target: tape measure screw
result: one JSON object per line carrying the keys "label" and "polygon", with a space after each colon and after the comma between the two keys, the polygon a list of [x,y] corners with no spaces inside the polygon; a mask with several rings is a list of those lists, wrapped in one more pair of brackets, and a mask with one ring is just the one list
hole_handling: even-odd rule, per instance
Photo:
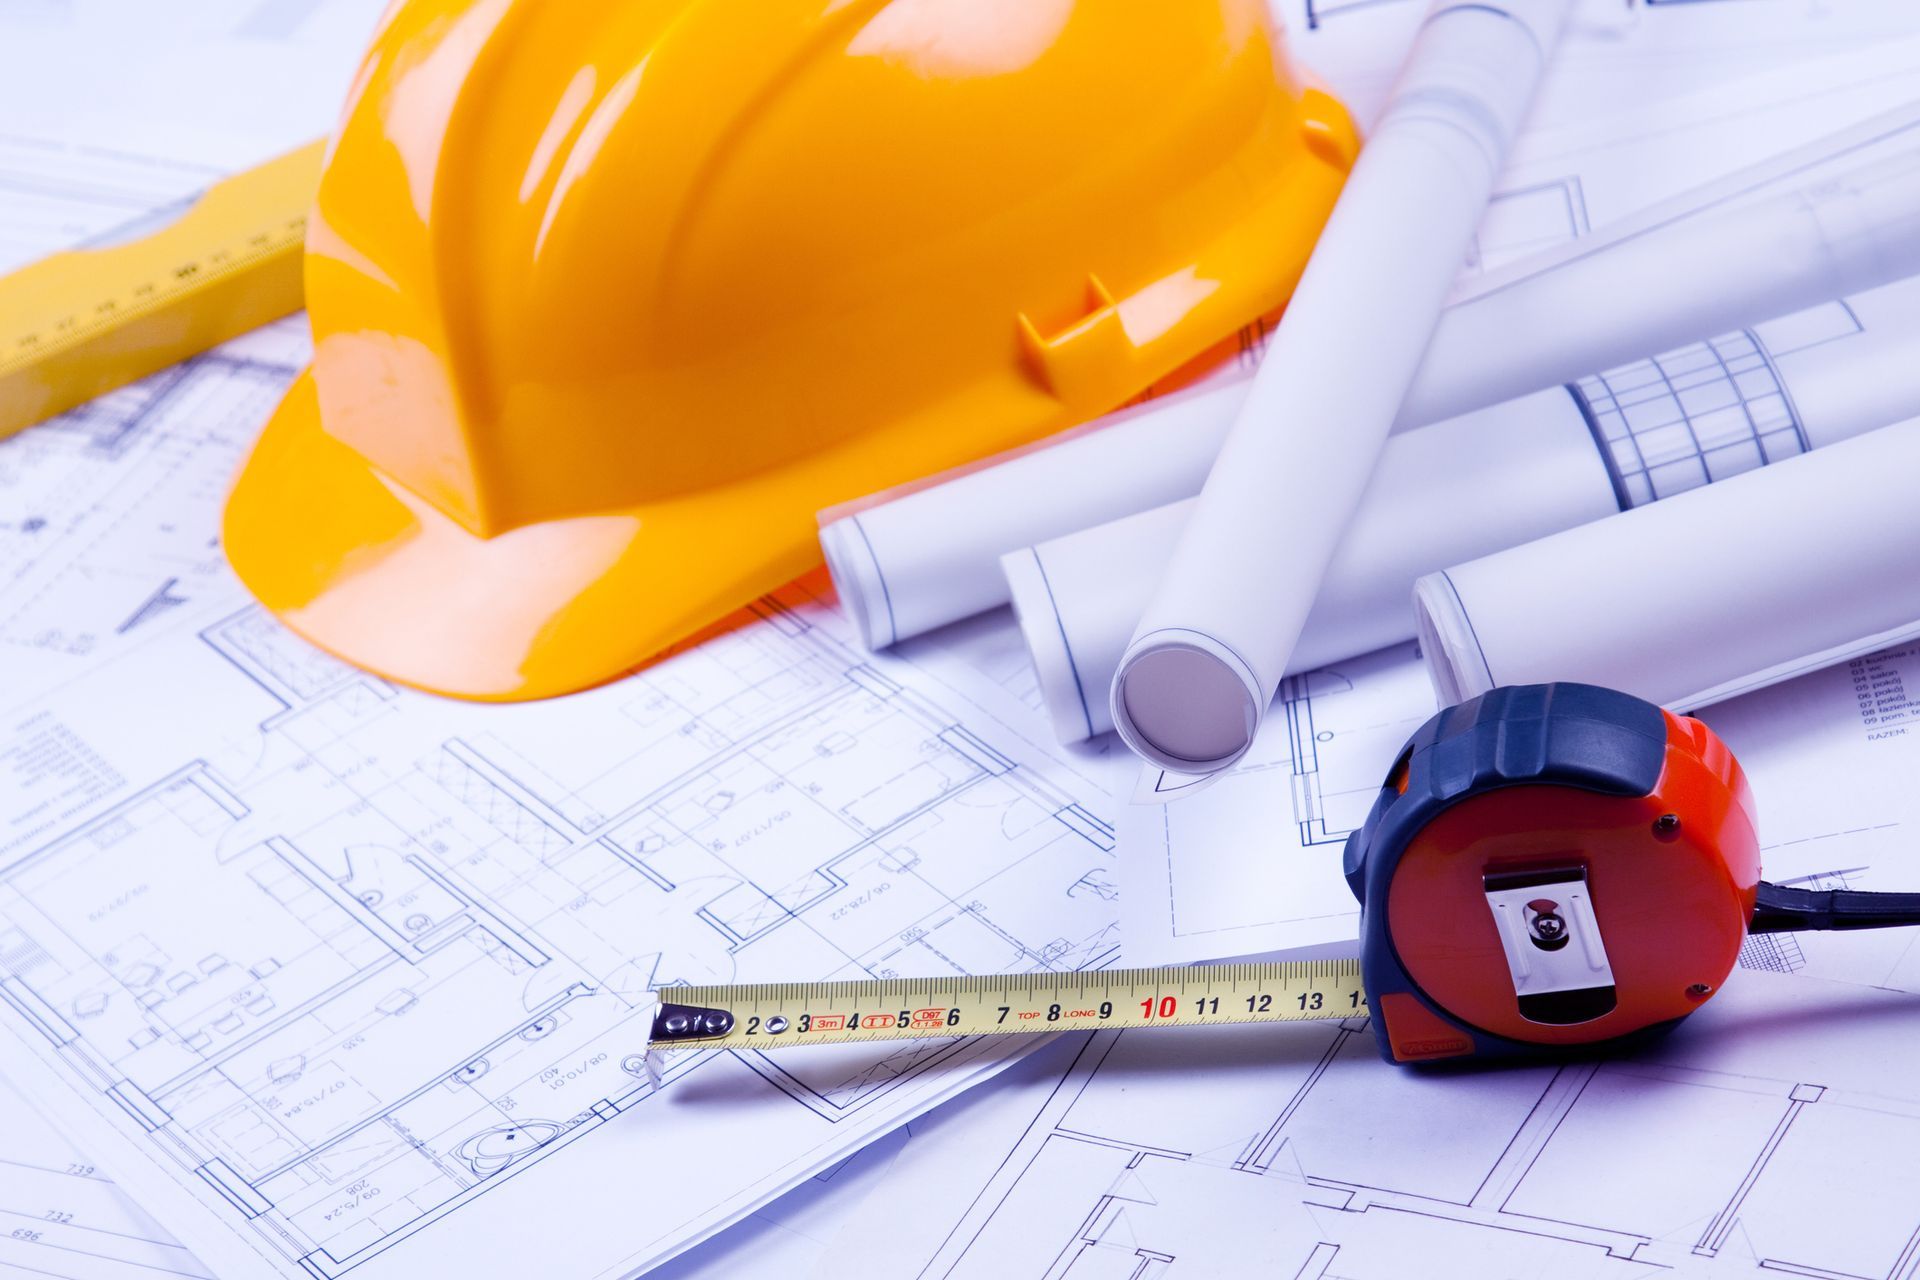
{"label": "tape measure screw", "polygon": [[1658,817],[1652,825],[1654,834],[1658,837],[1669,839],[1677,835],[1681,828],[1681,820],[1678,814],[1669,812]]}
{"label": "tape measure screw", "polygon": [[1713,987],[1706,983],[1694,983],[1686,989],[1687,996],[1696,1000],[1704,999],[1712,993]]}

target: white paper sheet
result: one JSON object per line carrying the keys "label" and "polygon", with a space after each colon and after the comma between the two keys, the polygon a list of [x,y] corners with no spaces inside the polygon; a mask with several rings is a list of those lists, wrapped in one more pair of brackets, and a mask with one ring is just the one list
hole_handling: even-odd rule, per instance
{"label": "white paper sheet", "polygon": [[[1758,162],[1778,146],[1800,141],[1920,94],[1920,75],[1913,64],[1875,52],[1830,61],[1822,71],[1851,65],[1853,75],[1812,75],[1802,66],[1687,99],[1631,111],[1588,127],[1525,143],[1508,176],[1523,188],[1558,191],[1578,208],[1577,228],[1617,219],[1700,181],[1706,173]],[[1224,860],[1225,856],[1182,840],[1128,840],[1136,816],[1123,811],[1122,870],[1130,955],[1138,964],[1284,949],[1295,934],[1286,923],[1223,899],[1189,900],[1188,914],[1204,908],[1233,942],[1226,951],[1173,937],[1170,884],[1180,882],[1182,869]],[[1865,365],[1890,355],[1871,379],[1847,375],[1822,381],[1802,424],[1811,435],[1822,420],[1845,425],[1885,411],[1878,386],[1884,381],[1903,396],[1914,362],[1901,356],[1908,331],[1901,308],[1876,305],[1870,314],[1855,301],[1786,318],[1762,340],[1776,362],[1831,338],[1860,343]],[[1630,411],[1635,426],[1656,434],[1685,415],[1676,398],[1642,406],[1638,379],[1615,386],[1603,376],[1579,384],[1612,438],[1624,435]],[[1289,811],[1291,796],[1281,787],[1230,811],[1221,800],[1198,794],[1178,806],[1223,806],[1205,821],[1242,832],[1240,848],[1252,847],[1256,833]],[[1750,377],[1756,422],[1778,427],[1780,404]],[[1432,695],[1403,677],[1402,715],[1417,722]],[[1261,759],[1289,758],[1289,744],[1276,738],[1255,748]],[[1652,483],[1627,478],[1633,495],[1651,495]],[[1877,329],[1888,335],[1884,346],[1872,336]],[[1657,455],[1658,433],[1647,444]],[[1401,676],[1414,676],[1415,662]]]}
{"label": "white paper sheet", "polygon": [[[1597,112],[1616,114],[1621,103],[1660,104],[1739,80],[1913,35],[1910,11],[1898,0],[1851,0],[1843,5],[1817,0],[1740,0],[1732,5],[1694,0],[1579,0],[1568,26],[1555,74],[1542,89],[1532,118],[1539,127],[1585,126]],[[1364,126],[1372,122],[1424,11],[1424,0],[1275,0],[1295,56],[1330,85]],[[1553,232],[1525,215],[1502,220],[1484,258],[1497,263]]]}
{"label": "white paper sheet", "polygon": [[[312,52],[275,62],[269,46],[288,37],[338,36],[337,22],[370,22],[378,3],[249,0],[143,9],[108,0],[16,0],[0,9],[0,98],[13,136],[37,130],[36,144],[60,133],[80,157],[50,210],[12,195],[0,205],[0,224],[26,211],[32,216],[0,228],[0,261],[15,262],[118,223],[124,215],[111,204],[89,205],[91,181],[104,172],[121,194],[151,182],[154,199],[186,194],[214,175],[304,140],[327,126],[362,33],[335,40],[350,56],[332,65]],[[219,556],[207,546],[214,524],[169,518],[162,500],[169,490],[219,492],[232,443],[222,418],[245,421],[249,396],[271,401],[274,370],[300,360],[296,337],[283,330],[228,349],[224,366],[205,362],[0,448],[0,704],[28,689],[69,685],[169,626],[193,631],[192,609],[205,606]],[[1620,58],[1602,70],[1610,92],[1642,103],[1696,88],[1707,79],[1795,59],[1869,35],[1899,35],[1911,17],[1896,4],[1810,5],[1801,0],[1743,0],[1738,4],[1662,4],[1635,10],[1629,38],[1601,52]],[[1410,29],[1422,0],[1391,0],[1369,5],[1285,0],[1288,21],[1314,22],[1321,49],[1335,34],[1391,65],[1399,57],[1375,32]],[[84,751],[60,747],[42,760],[65,784],[44,820],[70,824],[98,787],[119,785],[92,768]],[[1857,668],[1886,722],[1874,731],[1897,741],[1914,715],[1891,690],[1920,680],[1910,654]],[[1482,247],[1490,264],[1563,233],[1536,216],[1541,200],[1516,200],[1497,244]],[[1796,128],[1796,92],[1822,87],[1788,75],[1776,95],[1783,118],[1736,144],[1762,147]],[[247,59],[238,75],[225,63],[161,46],[179,35],[230,35],[229,54]],[[1856,836],[1811,828],[1794,840],[1829,854],[1820,865],[1843,868]],[[1807,939],[1803,962],[1811,973],[1831,961],[1830,943],[1864,944],[1867,938]],[[1589,0],[1587,19],[1606,39],[1614,0]],[[129,85],[115,71],[133,61],[151,64],[155,78]],[[39,474],[31,505],[11,503],[30,465]],[[50,35],[63,29],[113,42],[56,46]],[[1900,829],[1880,822],[1872,834],[1894,851],[1904,847]],[[1023,677],[1005,663],[997,676],[1016,691]],[[330,77],[327,87],[292,93],[311,78]],[[289,113],[284,105],[297,98],[311,105]],[[149,548],[157,563],[144,564],[135,553]],[[90,55],[61,61],[63,47]]]}
{"label": "white paper sheet", "polygon": [[1247,392],[1252,363],[1249,355],[1202,384],[1101,419],[1089,431],[855,511],[822,512],[821,547],[840,598],[867,648],[880,649],[1009,602],[997,558],[1037,539],[1099,524],[1121,514],[1153,508],[1198,493],[1218,444]]}
{"label": "white paper sheet", "polygon": [[[0,112],[9,140],[63,146],[93,161],[157,168],[190,164],[218,174],[243,169],[330,131],[368,38],[385,5],[382,0],[196,0],[189,4],[129,4],[122,0],[13,0],[0,6]],[[41,209],[68,196],[87,196],[84,183],[9,188],[4,202],[12,211]],[[42,252],[80,238],[67,234],[42,247]],[[170,193],[178,197],[204,184],[204,179]]]}
{"label": "white paper sheet", "polygon": [[[918,1120],[874,1139],[845,1160],[815,1175],[721,1233],[645,1273],[651,1280],[785,1280],[807,1274],[844,1229],[854,1225],[867,1197],[882,1184],[896,1158],[912,1139]],[[1020,1072],[1036,1055],[1029,1055],[1009,1069]]]}
{"label": "white paper sheet", "polygon": [[[545,1271],[562,1239],[569,1267],[615,1273],[692,1241],[803,1178],[802,1193],[686,1260],[683,1275],[792,1274],[885,1160],[837,1161],[985,1064],[852,1060],[791,1076],[725,1060],[699,1066],[657,1098],[588,1039],[637,1007],[641,987],[685,962],[725,977],[760,954],[784,977],[801,964],[851,965],[843,945],[993,969],[1026,962],[1003,896],[1045,871],[1055,831],[1087,852],[1060,887],[1073,905],[1037,913],[1032,964],[1073,964],[1112,951],[1110,848],[1101,786],[1080,777],[1064,805],[1024,790],[1017,702],[975,710],[986,736],[968,730],[964,661],[903,686],[850,656],[837,675],[802,601],[618,694],[486,720],[474,734],[406,745],[406,723],[464,709],[364,682],[267,623],[226,574],[215,539],[220,502],[239,451],[307,353],[298,321],[269,328],[0,445],[0,707],[0,867],[101,895],[118,929],[143,976],[167,947],[192,949],[138,1003],[115,982],[65,1012],[79,1031],[57,1052],[28,992],[80,956],[27,941],[74,900],[9,891],[0,1060],[34,1089],[37,1108],[74,1129],[225,1275],[363,1273]],[[289,124],[199,135],[177,122],[155,127],[179,155],[99,148],[82,111],[58,137],[6,140],[0,170],[38,195],[5,204],[0,237],[16,262],[106,230],[235,166],[321,131],[335,107],[326,103]],[[270,72],[278,34],[337,23],[342,9],[254,5],[236,16]],[[91,886],[47,867],[96,855],[105,834],[165,850]],[[828,869],[766,868],[765,894],[734,872],[758,854],[706,847],[723,826],[756,849],[817,850]],[[0,1240],[0,1261],[53,1272],[51,1240],[92,1226],[57,1223]],[[613,821],[621,791],[657,818],[664,835],[594,838],[569,824]],[[172,1124],[124,1109],[156,1056],[171,1056],[148,1107],[179,1106]],[[53,39],[95,11],[68,10],[1,56],[74,47]],[[902,737],[823,714],[888,719],[911,703],[923,718]],[[503,741],[509,718],[552,747],[535,765]],[[724,1148],[687,1166],[691,1142],[655,1142],[680,1130],[718,1134]],[[554,973],[579,967],[584,949],[603,949],[591,991]],[[808,780],[740,788],[741,773],[790,767]],[[310,891],[274,871],[252,880],[262,857],[314,873]],[[152,1250],[188,1275],[199,1265],[156,1230]],[[479,1127],[465,1140],[428,1133],[464,1110]],[[967,853],[958,877],[934,870],[949,842]],[[489,1098],[484,1077],[513,1077],[520,1099]],[[221,114],[219,88],[173,106]],[[331,846],[311,818],[362,829]],[[954,914],[907,925],[934,893]],[[250,1062],[227,1116],[214,1098]],[[31,1154],[18,1134],[0,1138],[0,1160]],[[432,944],[392,950],[420,921]],[[655,1198],[643,1168],[658,1168],[671,1192]],[[213,902],[235,891],[245,906],[222,917]],[[451,1078],[441,1059],[480,1048]],[[273,1179],[274,1208],[244,1187]],[[291,53],[326,63],[311,42],[289,41]],[[557,814],[534,796],[571,789]],[[119,1275],[96,1257],[74,1275]],[[508,751],[511,780],[483,762]],[[846,856],[826,855],[824,820]],[[705,1101],[661,1119],[691,1092]]]}
{"label": "white paper sheet", "polygon": [[[124,1194],[91,1159],[78,1151],[8,1086],[0,1080],[0,1115],[6,1116],[6,1137],[0,1144],[0,1218],[7,1226],[0,1238],[0,1275],[53,1277],[59,1280],[154,1280],[158,1277],[211,1277],[211,1273]],[[917,1127],[911,1123],[881,1137],[698,1246],[647,1272],[658,1280],[773,1280],[805,1274],[857,1215],[864,1200],[879,1184]],[[1036,1053],[1013,1068],[1025,1076],[1030,1060],[1044,1067],[1050,1056]]]}
{"label": "white paper sheet", "polygon": [[[1302,627],[1312,598],[1300,596],[1299,583],[1315,585],[1349,516],[1348,495],[1363,491],[1350,445],[1330,443],[1341,432],[1311,434],[1300,423],[1340,422],[1373,438],[1375,373],[1395,387],[1404,332],[1381,330],[1389,360],[1378,369],[1343,363],[1343,356],[1371,347],[1355,333],[1326,348],[1315,344],[1364,310],[1345,310],[1330,298],[1320,302],[1328,318],[1319,328],[1294,328],[1317,275],[1313,268],[1332,259],[1316,257],[1237,422],[1140,621],[1113,681],[1115,725],[1130,747],[1157,765],[1200,772],[1227,766],[1245,750]],[[1728,226],[1722,230],[1750,262],[1727,276],[1772,281],[1774,263],[1844,256],[1837,247],[1859,240],[1859,262],[1909,271],[1920,235],[1894,227],[1920,206],[1920,157],[1909,137],[1918,114],[1911,107],[1877,117],[1842,135],[1864,155],[1898,136],[1900,149],[1825,185],[1810,186],[1780,206],[1817,232],[1810,247],[1781,228],[1762,235]],[[1538,326],[1581,330],[1587,317],[1610,310],[1606,304],[1641,297],[1661,273],[1651,262],[1611,277],[1602,265],[1637,244],[1643,251],[1690,220],[1673,221],[1668,203],[1622,225],[1627,238],[1603,253],[1574,246],[1544,276],[1591,273],[1592,306],[1534,315]],[[1727,180],[1729,206],[1713,218],[1739,223],[1757,212],[1744,175]],[[1462,317],[1504,296],[1491,278],[1484,293],[1451,314]],[[1261,574],[1276,549],[1297,561],[1292,574]],[[1874,272],[1842,270],[1827,283],[1871,283]],[[1271,488],[1277,479],[1298,474],[1306,482],[1281,498]],[[1436,336],[1431,369],[1451,368],[1442,334]],[[1704,260],[1704,252],[1675,253],[1670,272]],[[1490,330],[1471,349],[1486,349],[1501,336]],[[1328,380],[1327,369],[1347,368],[1347,380]],[[1249,425],[1270,420],[1292,425],[1261,430]],[[1653,326],[1663,344],[1680,332]],[[1705,296],[1716,295],[1710,271]]]}
{"label": "white paper sheet", "polygon": [[1681,1030],[1631,1056],[1467,1074],[1414,1072],[1383,1063],[1363,1023],[1095,1034],[1069,1068],[967,1099],[911,1145],[814,1275],[825,1280],[885,1222],[889,1245],[862,1261],[862,1275],[987,1280],[1092,1276],[1277,1276],[1376,1280],[1575,1276],[1588,1279],[1900,1275],[1920,1235],[1920,1179],[1909,1153],[1920,1132],[1920,1093],[1899,1055],[1886,1052],[1917,1013],[1911,993],[1744,970]]}
{"label": "white paper sheet", "polygon": [[[153,1280],[157,1277],[211,1277],[211,1273],[108,1179],[107,1172],[69,1143],[42,1115],[0,1079],[0,1115],[6,1118],[0,1147],[0,1275],[54,1277],[58,1280]],[[781,1278],[803,1275],[856,1217],[864,1200],[879,1184],[917,1127],[911,1123],[881,1137],[708,1240],[646,1274],[659,1280],[745,1280],[750,1277]],[[1031,1061],[1044,1069],[1053,1057],[1037,1052],[1013,1068],[1024,1077]]]}
{"label": "white paper sheet", "polygon": [[[1920,103],[1908,103],[1714,181],[1694,187],[1567,243],[1465,283],[1427,351],[1402,421],[1427,421],[1709,337],[1724,329],[1753,324],[1920,273]],[[1526,341],[1528,354],[1477,379],[1470,374],[1479,353]]]}
{"label": "white paper sheet", "polygon": [[0,1275],[56,1277],[60,1280],[154,1280],[160,1276],[208,1277],[212,1274],[110,1181],[89,1157],[78,1151],[17,1093],[0,1081],[0,1117],[4,1117],[4,1134],[0,1136]]}
{"label": "white paper sheet", "polygon": [[1340,852],[1347,835],[1363,821],[1388,767],[1412,732],[1435,710],[1430,683],[1412,644],[1406,644],[1285,680],[1265,731],[1240,767],[1214,776],[1203,792],[1188,791],[1175,804],[1122,804],[1118,811],[1122,879],[1121,920],[1130,964],[1172,964],[1292,951],[1352,939],[1358,911],[1341,873]]}

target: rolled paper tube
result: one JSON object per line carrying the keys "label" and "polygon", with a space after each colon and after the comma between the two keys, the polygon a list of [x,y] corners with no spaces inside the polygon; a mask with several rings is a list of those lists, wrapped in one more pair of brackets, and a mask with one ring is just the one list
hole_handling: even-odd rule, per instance
{"label": "rolled paper tube", "polygon": [[1913,501],[1914,477],[1920,476],[1920,419],[1911,419],[1782,462],[1469,562],[1420,579],[1415,599],[1424,652],[1437,691],[1445,702],[1466,700],[1496,685],[1568,680],[1607,685],[1680,710],[1712,703],[1920,635],[1920,502]]}
{"label": "rolled paper tube", "polygon": [[1196,774],[1227,767],[1244,754],[1280,682],[1344,533],[1353,521],[1433,332],[1569,8],[1568,0],[1508,0],[1500,6],[1441,0],[1427,17],[1385,109],[1347,181],[1114,679],[1109,700],[1116,729],[1130,748],[1161,768]]}

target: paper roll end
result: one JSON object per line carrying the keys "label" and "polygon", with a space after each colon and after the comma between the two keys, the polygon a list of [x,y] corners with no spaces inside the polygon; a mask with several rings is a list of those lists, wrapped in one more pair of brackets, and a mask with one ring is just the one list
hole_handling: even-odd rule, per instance
{"label": "paper roll end", "polygon": [[1059,613],[1052,607],[1051,596],[1035,549],[1025,548],[1002,555],[999,562],[1008,587],[1013,611],[1035,671],[1046,714],[1057,740],[1067,746],[1104,733],[1110,726],[1095,716],[1096,704],[1085,696],[1073,657],[1066,640]]}
{"label": "paper roll end", "polygon": [[843,612],[857,629],[862,644],[870,651],[885,649],[897,640],[886,605],[884,581],[865,539],[858,529],[854,515],[823,525],[819,531],[819,541],[826,564]]}
{"label": "paper roll end", "polygon": [[1496,685],[1464,607],[1449,577],[1443,572],[1424,576],[1415,582],[1413,600],[1420,649],[1439,704],[1444,707],[1458,704],[1488,691]]}
{"label": "paper roll end", "polygon": [[1211,773],[1231,766],[1251,747],[1264,707],[1254,674],[1226,648],[1203,634],[1182,630],[1162,630],[1136,640],[1123,659],[1111,687],[1110,708],[1116,730],[1135,753],[1164,769],[1190,775]]}

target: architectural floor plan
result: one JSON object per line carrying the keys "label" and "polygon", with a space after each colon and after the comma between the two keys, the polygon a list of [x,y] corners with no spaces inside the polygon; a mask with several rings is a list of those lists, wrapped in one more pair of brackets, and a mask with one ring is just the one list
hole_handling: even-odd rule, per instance
{"label": "architectural floor plan", "polygon": [[1684,1028],[1631,1057],[1476,1074],[1411,1072],[1382,1063],[1365,1024],[1094,1035],[1064,1069],[1025,1074],[915,1136],[842,1244],[883,1222],[901,1246],[867,1272],[876,1276],[1155,1280],[1257,1274],[1312,1280],[1386,1280],[1409,1276],[1651,1280],[1655,1277],[1909,1277],[1920,1264],[1920,1175],[1907,1155],[1920,1135],[1920,1093],[1909,1073],[1869,1048],[1888,1020],[1914,1017],[1915,996],[1855,985],[1744,973]]}
{"label": "architectural floor plan", "polygon": [[[1011,631],[981,622],[869,659],[806,585],[761,603],[703,644],[605,689],[537,706],[478,708],[417,695],[341,666],[282,632],[234,586],[216,543],[220,495],[253,431],[307,353],[298,319],[257,333],[0,445],[0,1072],[27,1094],[0,1093],[0,1274],[91,1280],[219,1276],[624,1275],[745,1217],[719,1253],[685,1252],[666,1265],[674,1280],[790,1274],[846,1221],[828,1267],[834,1275],[1193,1276],[1847,1276],[1911,1280],[1920,1261],[1912,1150],[1920,1095],[1870,1032],[1911,1015],[1920,962],[1904,935],[1767,939],[1698,1027],[1639,1058],[1446,1083],[1381,1067],[1361,1026],[1058,1043],[1013,1066],[1013,1088],[972,1093],[905,1140],[896,1128],[1034,1045],[684,1055],[652,1092],[637,1057],[653,990],[676,983],[1099,966],[1119,955],[1117,838],[1098,760],[1053,749]],[[326,128],[374,0],[218,0],[181,9],[85,0],[0,0],[0,269],[87,237]],[[1631,65],[1637,105],[1610,122],[1618,147],[1568,167],[1565,140],[1532,143],[1491,217],[1474,265],[1491,266],[1638,207],[1621,174],[1672,185],[1697,181],[1697,151],[1663,152],[1648,139],[1697,129],[1726,169],[1825,127],[1813,102],[1911,93],[1912,58],[1889,48],[1884,73],[1756,88],[1769,113],[1732,127],[1665,92],[1794,52],[1903,33],[1898,6],[1790,0],[1584,4],[1556,127]],[[1899,649],[1712,712],[1768,797],[1769,864],[1781,878],[1885,888],[1920,883],[1909,789],[1920,655]],[[1429,708],[1418,664],[1403,650],[1292,681],[1244,824],[1319,869],[1368,803],[1383,756]],[[1414,0],[1283,0],[1298,52],[1367,114],[1422,7]],[[55,55],[61,31],[141,49],[158,68],[134,110]],[[1337,876],[1321,906],[1292,889],[1238,886],[1238,906],[1351,933]],[[1194,956],[1223,954],[1217,920],[1187,915]]]}
{"label": "architectural floor plan", "polygon": [[[455,704],[402,692],[318,655],[250,606],[162,634],[90,673],[84,692],[26,703],[0,739],[13,805],[0,819],[0,1018],[11,1037],[7,1069],[33,1093],[90,1108],[129,1183],[164,1179],[253,1261],[287,1275],[415,1274],[423,1259],[500,1253],[483,1224],[570,1206],[573,1256],[591,1262],[595,1226],[607,1233],[596,1268],[613,1274],[688,1242],[977,1074],[1006,1051],[965,1042],[800,1057],[698,1055],[675,1065],[665,1091],[649,1092],[639,1060],[653,988],[677,983],[1082,968],[1116,955],[1110,832],[1089,784],[904,662],[861,659],[833,638],[831,613],[797,595],[760,605],[730,631],[622,683],[574,698],[510,708]],[[649,1202],[650,1240],[614,1209],[639,1194]],[[216,1268],[222,1257],[197,1233],[188,1238]],[[152,736],[115,733],[133,714]]]}

